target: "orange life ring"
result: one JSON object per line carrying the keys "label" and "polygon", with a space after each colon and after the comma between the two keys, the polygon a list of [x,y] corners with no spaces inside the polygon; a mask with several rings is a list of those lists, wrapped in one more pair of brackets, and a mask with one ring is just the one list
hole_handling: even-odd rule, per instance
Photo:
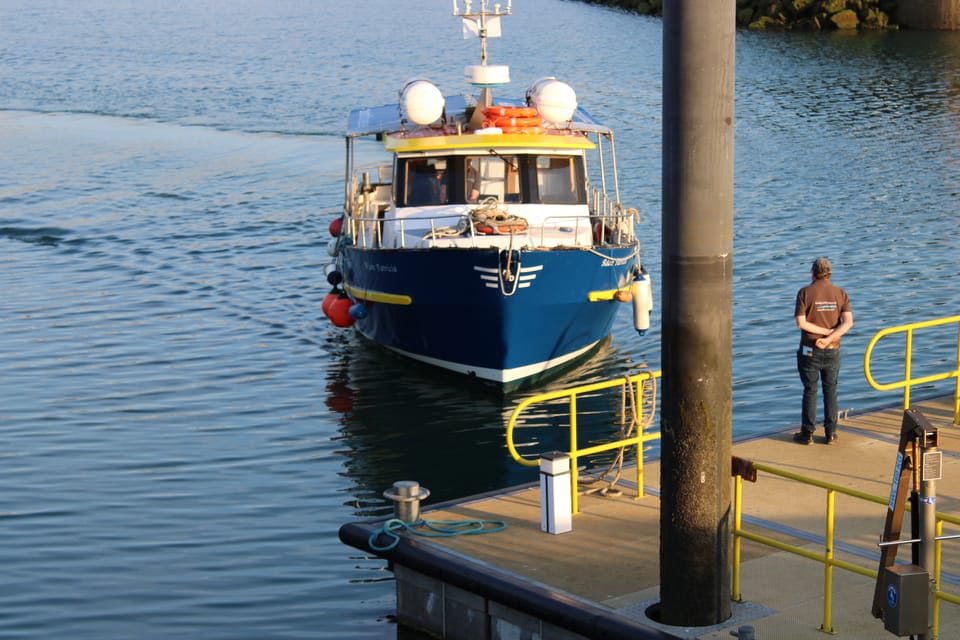
{"label": "orange life ring", "polygon": [[494,120],[494,126],[501,128],[508,127],[525,127],[540,126],[542,120],[538,117],[524,117],[504,116]]}
{"label": "orange life ring", "polygon": [[521,223],[501,224],[480,223],[473,225],[477,231],[485,235],[522,233],[527,230],[527,223]]}
{"label": "orange life ring", "polygon": [[483,114],[489,118],[495,119],[503,116],[526,118],[530,118],[538,116],[537,110],[532,107],[489,106],[483,109]]}

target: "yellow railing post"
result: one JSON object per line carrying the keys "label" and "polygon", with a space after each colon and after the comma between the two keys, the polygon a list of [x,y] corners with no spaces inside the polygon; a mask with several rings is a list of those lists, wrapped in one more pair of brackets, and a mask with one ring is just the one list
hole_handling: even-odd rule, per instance
{"label": "yellow railing post", "polygon": [[741,507],[742,493],[742,477],[738,473],[735,477],[734,498],[734,526],[733,549],[732,586],[732,591],[733,601],[742,602],[742,597],[740,589],[741,543],[740,533],[741,531],[741,517],[742,511]]}
{"label": "yellow railing post", "polygon": [[904,386],[904,398],[903,409],[907,411],[910,407],[910,397],[912,374],[912,357],[913,329],[909,327],[906,331],[905,359],[904,374],[904,380],[906,383]]}
{"label": "yellow railing post", "polygon": [[569,402],[570,414],[570,447],[569,451],[571,470],[571,479],[572,511],[573,515],[579,513],[578,486],[578,463],[577,414],[577,397],[576,393],[571,393]]}
{"label": "yellow railing post", "polygon": [[941,539],[943,528],[943,521],[938,518],[936,522],[935,538],[935,545],[934,574],[933,578],[934,582],[933,615],[932,635],[935,639],[939,637],[940,587],[941,589],[941,581],[942,543]]}
{"label": "yellow railing post", "polygon": [[824,562],[824,616],[821,630],[827,633],[833,633],[832,624],[832,585],[834,537],[835,499],[835,493],[834,489],[827,489]]}
{"label": "yellow railing post", "polygon": [[[903,406],[904,410],[910,409],[910,395],[912,386],[951,378],[955,379],[954,402],[954,424],[960,426],[960,316],[953,316],[945,318],[919,322],[882,329],[869,342],[864,354],[864,370],[867,381],[873,388],[882,391],[903,388],[904,392]],[[917,378],[913,378],[912,365],[913,335],[915,330],[944,325],[957,322],[958,330],[955,369]],[[874,347],[880,339],[894,333],[905,333],[904,376],[902,380],[889,383],[878,383],[872,374],[870,363]]]}
{"label": "yellow railing post", "polygon": [[[955,386],[954,409],[954,424],[960,425],[960,373],[958,375]],[[957,349],[956,356],[957,371],[960,372],[960,321],[958,323]]]}

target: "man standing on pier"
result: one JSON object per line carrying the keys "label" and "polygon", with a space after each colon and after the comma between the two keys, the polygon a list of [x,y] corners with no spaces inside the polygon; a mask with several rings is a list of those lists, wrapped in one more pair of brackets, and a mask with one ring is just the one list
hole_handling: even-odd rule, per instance
{"label": "man standing on pier", "polygon": [[795,304],[795,317],[797,326],[801,332],[801,341],[797,355],[798,371],[804,388],[803,393],[801,430],[793,435],[793,439],[802,444],[812,444],[816,425],[818,382],[822,383],[823,394],[825,445],[837,442],[838,401],[837,396],[837,384],[841,364],[840,339],[853,325],[853,315],[848,295],[843,289],[831,284],[832,266],[828,258],[820,257],[815,260],[811,268],[812,282],[798,291]]}

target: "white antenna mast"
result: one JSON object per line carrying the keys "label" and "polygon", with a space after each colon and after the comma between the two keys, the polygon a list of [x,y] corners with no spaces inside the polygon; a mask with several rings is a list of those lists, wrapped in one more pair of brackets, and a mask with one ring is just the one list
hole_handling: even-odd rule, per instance
{"label": "white antenna mast", "polygon": [[464,38],[479,37],[481,42],[481,65],[467,66],[464,73],[467,81],[481,89],[479,104],[470,124],[475,128],[479,127],[482,121],[478,116],[483,108],[492,104],[491,87],[509,83],[509,68],[505,65],[488,65],[487,38],[501,37],[500,17],[512,14],[512,0],[507,0],[506,7],[499,3],[494,4],[491,12],[487,5],[487,0],[463,0],[463,6],[461,10],[461,0],[453,0],[453,15],[462,18]]}

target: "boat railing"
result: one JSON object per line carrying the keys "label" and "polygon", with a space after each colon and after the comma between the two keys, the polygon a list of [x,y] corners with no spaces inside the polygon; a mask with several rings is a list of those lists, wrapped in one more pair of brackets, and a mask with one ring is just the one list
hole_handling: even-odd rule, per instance
{"label": "boat railing", "polygon": [[355,173],[350,181],[348,189],[346,210],[348,215],[366,217],[376,217],[377,213],[390,206],[392,195],[391,168],[388,164],[364,167]]}
{"label": "boat railing", "polygon": [[572,246],[591,246],[593,242],[591,223],[590,218],[582,216],[548,216],[544,218],[541,224],[535,226],[539,227],[539,245],[544,247],[547,243],[547,234],[553,232],[559,232],[567,236],[572,236],[570,243],[563,242]]}
{"label": "boat railing", "polygon": [[[386,219],[378,215],[347,216],[352,244],[368,249],[384,247],[384,230],[398,239],[399,246],[390,248],[407,248],[407,237],[412,234],[422,239],[435,239],[463,235],[463,230],[468,228],[473,232],[472,223],[468,214],[457,214],[447,213],[439,216],[408,218],[394,218]],[[476,238],[476,234],[471,232],[470,237]]]}
{"label": "boat railing", "polygon": [[[471,214],[446,212],[432,216],[423,216],[399,218],[382,218],[382,204],[374,201],[368,201],[361,207],[362,215],[351,215],[346,218],[352,243],[363,248],[379,248],[385,246],[384,239],[395,239],[390,248],[410,248],[409,241],[413,238],[435,242],[447,238],[459,238],[458,246],[480,247],[490,245],[491,236],[477,231]],[[610,208],[604,215],[596,216],[573,215],[567,216],[553,215],[527,227],[526,234],[539,246],[561,246],[590,247],[597,243],[630,243],[634,241],[633,228],[635,211]]]}
{"label": "boat railing", "polygon": [[600,188],[594,187],[591,196],[591,210],[599,223],[595,240],[599,243],[611,242],[615,243],[630,242],[634,241],[634,224],[639,216],[637,210],[632,208],[624,208],[620,202],[610,199],[606,191]]}

